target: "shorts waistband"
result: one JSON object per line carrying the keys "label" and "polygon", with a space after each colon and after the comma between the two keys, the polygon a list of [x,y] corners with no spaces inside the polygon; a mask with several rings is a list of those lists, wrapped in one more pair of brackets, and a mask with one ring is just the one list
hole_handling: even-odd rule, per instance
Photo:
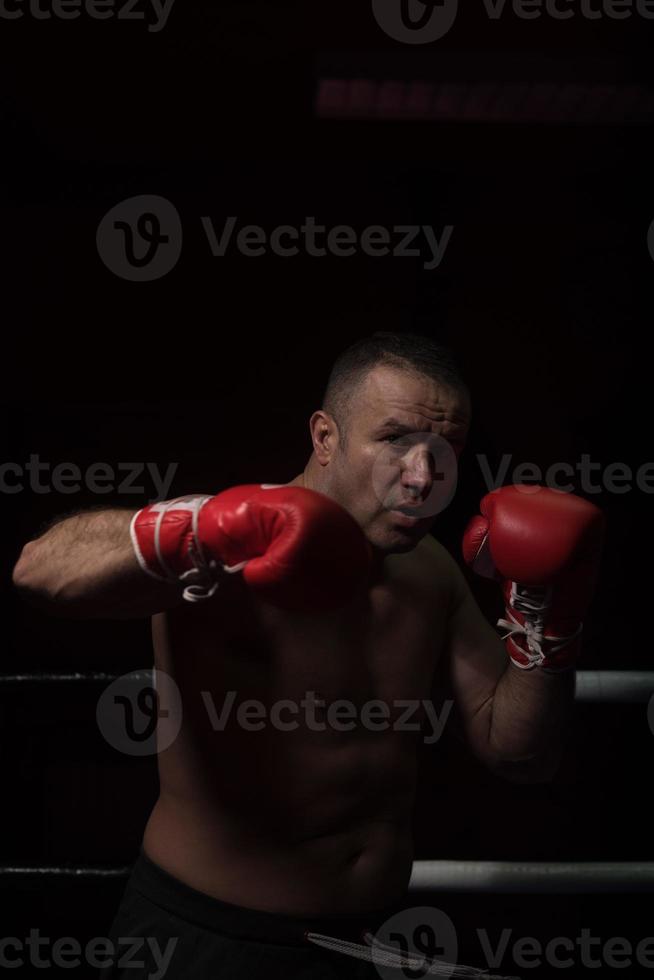
{"label": "shorts waistband", "polygon": [[359,943],[366,932],[375,933],[385,921],[399,910],[399,906],[391,906],[372,912],[357,914],[318,916],[300,916],[257,910],[225,902],[196,890],[171,875],[154,862],[141,850],[132,870],[129,886],[153,903],[188,922],[219,934],[239,939],[286,944],[305,944],[307,933],[319,933]]}

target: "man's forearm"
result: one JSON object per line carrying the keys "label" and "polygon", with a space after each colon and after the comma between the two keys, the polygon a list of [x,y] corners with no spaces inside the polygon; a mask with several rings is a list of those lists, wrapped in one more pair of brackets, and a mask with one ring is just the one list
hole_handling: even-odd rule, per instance
{"label": "man's forearm", "polygon": [[514,780],[528,782],[551,778],[558,766],[574,707],[575,674],[574,669],[554,674],[540,669],[522,670],[510,663],[498,683],[490,706],[489,745],[491,757],[497,760],[497,769]]}
{"label": "man's forearm", "polygon": [[13,581],[23,596],[36,605],[56,615],[84,618],[118,618],[151,615],[174,604],[179,599],[179,588],[155,581],[145,574],[139,565],[133,550],[129,529],[133,511],[115,510],[84,512],[60,521],[40,537],[26,544],[14,569]]}

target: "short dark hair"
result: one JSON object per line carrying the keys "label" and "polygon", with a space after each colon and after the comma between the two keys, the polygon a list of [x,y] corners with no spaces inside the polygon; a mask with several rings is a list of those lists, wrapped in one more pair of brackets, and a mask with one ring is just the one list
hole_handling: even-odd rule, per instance
{"label": "short dark hair", "polygon": [[469,390],[460,373],[453,354],[447,347],[438,344],[429,337],[414,333],[400,333],[381,331],[359,340],[342,352],[332,366],[323,399],[323,408],[333,416],[338,425],[341,436],[345,438],[350,418],[351,399],[356,388],[370,370],[379,364],[384,364],[424,375],[449,388],[469,395]]}

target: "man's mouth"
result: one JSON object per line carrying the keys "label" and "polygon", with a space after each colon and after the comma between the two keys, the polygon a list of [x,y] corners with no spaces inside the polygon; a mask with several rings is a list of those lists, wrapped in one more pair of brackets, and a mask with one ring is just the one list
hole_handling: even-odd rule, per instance
{"label": "man's mouth", "polygon": [[419,508],[400,507],[402,508],[390,509],[389,512],[392,515],[396,522],[402,526],[411,527],[419,523],[421,519],[417,512]]}
{"label": "man's mouth", "polygon": [[410,516],[419,516],[424,507],[424,501],[420,501],[418,502],[400,502],[388,509],[395,513],[401,513]]}

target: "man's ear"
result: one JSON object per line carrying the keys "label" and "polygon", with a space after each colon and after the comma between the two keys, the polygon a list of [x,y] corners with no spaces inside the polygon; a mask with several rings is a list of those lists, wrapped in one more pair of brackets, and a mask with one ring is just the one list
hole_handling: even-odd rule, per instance
{"label": "man's ear", "polygon": [[310,429],[314,453],[320,465],[324,466],[329,463],[338,445],[339,437],[338,428],[333,416],[321,409],[313,413],[310,420]]}

